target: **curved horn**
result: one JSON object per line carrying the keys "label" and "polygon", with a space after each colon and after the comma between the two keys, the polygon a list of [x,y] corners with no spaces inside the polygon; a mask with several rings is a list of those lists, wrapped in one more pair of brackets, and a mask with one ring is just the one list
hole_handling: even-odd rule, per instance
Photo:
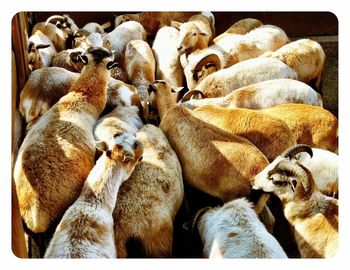
{"label": "curved horn", "polygon": [[201,70],[203,66],[204,66],[209,63],[214,63],[217,68],[217,70],[220,70],[221,68],[221,62],[217,54],[216,54],[213,53],[206,56],[199,61],[193,69],[192,71],[195,72],[197,72]]}
{"label": "curved horn", "polygon": [[297,144],[292,146],[291,146],[284,151],[280,156],[282,156],[286,158],[292,158],[297,154],[301,152],[307,152],[310,156],[311,157],[313,156],[313,152],[311,148],[308,145],[304,144]]}
{"label": "curved horn", "polygon": [[45,22],[45,26],[47,26],[47,24],[53,20],[65,20],[65,17],[64,17],[60,15],[52,15],[54,16],[50,16]]}
{"label": "curved horn", "polygon": [[212,207],[206,207],[202,208],[198,210],[190,223],[190,228],[186,227],[189,225],[185,223],[183,227],[183,228],[188,230],[189,229],[194,230],[194,229],[196,226],[199,220],[208,210],[212,209]]}
{"label": "curved horn", "polygon": [[303,167],[299,166],[298,163],[295,163],[288,160],[283,160],[279,162],[274,169],[275,170],[281,171],[285,171],[296,176],[298,180],[303,186],[306,192],[310,192],[311,189],[309,181],[307,172],[305,171]]}
{"label": "curved horn", "polygon": [[202,98],[205,98],[206,97],[204,93],[202,91],[198,90],[191,90],[189,91],[185,94],[183,95],[182,102],[184,102],[190,100],[191,97],[197,94],[201,95]]}

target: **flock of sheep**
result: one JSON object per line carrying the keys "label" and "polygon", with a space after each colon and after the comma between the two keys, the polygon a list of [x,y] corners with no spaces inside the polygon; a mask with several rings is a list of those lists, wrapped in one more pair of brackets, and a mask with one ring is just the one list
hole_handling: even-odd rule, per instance
{"label": "flock of sheep", "polygon": [[[172,257],[174,237],[174,220],[181,206],[190,201],[185,192],[187,186],[219,199],[220,206],[207,205],[194,213],[190,213],[189,230],[200,234],[203,258],[287,258],[287,254],[273,234],[273,227],[278,218],[272,215],[270,209],[274,204],[268,203],[270,194],[278,198],[301,256],[305,258],[335,256],[338,246],[338,119],[322,107],[322,97],[319,93],[325,59],[321,45],[311,39],[302,39],[292,42],[281,28],[250,18],[240,20],[220,35],[215,35],[215,18],[211,12],[144,12],[136,14],[126,14],[116,17],[114,29],[106,34],[109,23],[102,25],[92,22],[80,28],[69,15],[56,15],[36,24],[28,40],[28,63],[32,71],[20,95],[19,109],[27,124],[26,133],[15,164],[14,175],[21,215],[27,232],[39,245],[41,256],[67,258],[128,257],[130,243],[137,243],[146,257]],[[253,199],[253,190],[260,190],[259,198]]]}

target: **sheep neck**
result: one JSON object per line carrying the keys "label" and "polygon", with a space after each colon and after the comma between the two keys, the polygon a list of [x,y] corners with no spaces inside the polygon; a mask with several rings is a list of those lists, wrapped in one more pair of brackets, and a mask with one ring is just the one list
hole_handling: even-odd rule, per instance
{"label": "sheep neck", "polygon": [[93,65],[91,66],[87,65],[89,66],[85,66],[81,74],[77,80],[72,86],[70,91],[80,93],[92,104],[100,111],[104,109],[107,99],[107,89],[108,77],[109,71],[103,67],[104,68],[97,66]]}
{"label": "sheep neck", "polygon": [[84,185],[82,193],[82,200],[91,203],[95,204],[105,209],[109,212],[112,213],[115,206],[119,189],[122,183],[125,178],[125,170],[120,162],[116,162],[108,158],[105,153],[99,158],[99,159],[94,167],[90,173]]}
{"label": "sheep neck", "polygon": [[171,94],[169,93],[159,93],[161,94],[157,94],[156,101],[158,112],[160,119],[162,119],[165,114],[171,109],[177,105],[175,100]]}

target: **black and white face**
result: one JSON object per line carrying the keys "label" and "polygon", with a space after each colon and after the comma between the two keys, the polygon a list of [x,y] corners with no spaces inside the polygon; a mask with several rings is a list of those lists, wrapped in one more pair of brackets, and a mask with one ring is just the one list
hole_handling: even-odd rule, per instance
{"label": "black and white face", "polygon": [[108,70],[114,67],[118,64],[115,60],[113,53],[110,50],[103,47],[91,47],[86,50],[83,54],[79,56],[81,61],[85,64],[83,65],[90,65],[88,64],[95,65],[105,65]]}
{"label": "black and white face", "polygon": [[280,170],[278,167],[281,161],[285,161],[288,159],[281,157],[277,157],[272,163],[268,165],[265,169],[255,176],[252,182],[252,188],[258,190],[262,190],[265,192],[272,192],[282,200],[292,200],[294,196],[295,189],[298,182],[296,176],[291,172],[284,170]]}

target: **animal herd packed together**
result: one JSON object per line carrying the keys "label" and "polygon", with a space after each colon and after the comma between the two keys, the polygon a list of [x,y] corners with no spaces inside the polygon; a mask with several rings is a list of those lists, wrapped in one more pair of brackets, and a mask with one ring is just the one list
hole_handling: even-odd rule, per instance
{"label": "animal herd packed together", "polygon": [[[55,15],[35,24],[28,35],[28,63],[31,73],[20,95],[19,110],[26,123],[25,136],[19,150],[13,172],[21,216],[28,238],[33,240],[39,248],[39,256],[49,258],[126,258],[138,253],[150,258],[174,258],[174,243],[180,230],[199,236],[198,257],[211,258],[288,258],[282,238],[276,236],[274,227],[283,217],[288,232],[301,258],[329,258],[338,252],[338,119],[324,108],[320,90],[325,60],[325,54],[320,44],[310,39],[300,39],[292,42],[281,28],[250,18],[239,20],[223,33],[216,35],[215,18],[211,12],[143,12],[116,16],[114,23],[99,24],[91,22],[80,28],[69,15]],[[214,200],[196,202],[196,192],[200,192]],[[187,222],[175,222],[181,211]]]}

